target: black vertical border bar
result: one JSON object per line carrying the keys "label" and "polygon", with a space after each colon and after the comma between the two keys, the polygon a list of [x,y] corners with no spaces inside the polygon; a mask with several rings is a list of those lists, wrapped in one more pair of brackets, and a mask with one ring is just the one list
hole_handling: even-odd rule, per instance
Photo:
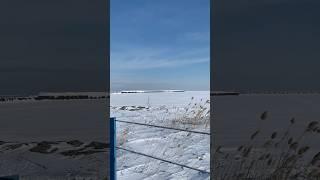
{"label": "black vertical border bar", "polygon": [[[110,105],[110,73],[110,27],[110,10],[111,12],[110,5],[110,0],[106,0],[106,10],[107,28],[107,36],[106,57],[107,55],[106,59],[107,73],[107,91],[107,95],[108,105]],[[108,113],[110,113],[110,109],[108,107]]]}
{"label": "black vertical border bar", "polygon": [[[110,5],[110,0],[105,0],[106,6],[106,22],[107,26],[106,38],[106,50],[105,48],[106,54],[106,65],[107,75],[106,98],[106,105],[107,107],[105,108],[106,112],[106,127],[107,144],[109,144],[112,137],[111,135],[110,137],[110,128],[111,130],[110,123],[110,81],[111,83],[110,78],[110,10],[111,12]],[[114,161],[107,156],[109,159],[106,160],[108,169],[105,171],[109,172],[108,176],[111,177],[111,169],[110,164]],[[109,154],[111,153],[111,151],[110,153],[111,147],[109,150]]]}
{"label": "black vertical border bar", "polygon": [[107,106],[109,106],[105,109],[107,109],[107,117],[109,120],[110,116],[110,82],[111,82],[110,79],[110,0],[106,0],[106,10],[107,28],[107,35],[106,58],[106,66],[107,66],[106,70],[108,71],[107,74],[107,87],[106,91],[107,95]]}

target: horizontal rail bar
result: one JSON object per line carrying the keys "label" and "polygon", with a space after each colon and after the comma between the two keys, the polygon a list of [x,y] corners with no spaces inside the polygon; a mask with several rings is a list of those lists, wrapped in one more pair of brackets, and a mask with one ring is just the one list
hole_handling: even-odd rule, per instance
{"label": "horizontal rail bar", "polygon": [[183,131],[192,133],[201,134],[207,135],[211,135],[211,133],[198,131],[189,130],[185,129],[177,128],[162,126],[155,125],[149,124],[147,124],[135,122],[120,120],[115,120],[118,122],[133,124],[138,125],[153,127],[165,129],[167,129],[179,131]]}
{"label": "horizontal rail bar", "polygon": [[125,148],[119,147],[116,148],[122,150],[132,153],[137,154],[143,156],[144,156],[158,160],[172,164],[186,168],[201,172],[203,173],[210,174],[210,172],[203,170],[195,168],[185,165],[177,163],[163,159],[149,155],[142,153],[131,150]]}

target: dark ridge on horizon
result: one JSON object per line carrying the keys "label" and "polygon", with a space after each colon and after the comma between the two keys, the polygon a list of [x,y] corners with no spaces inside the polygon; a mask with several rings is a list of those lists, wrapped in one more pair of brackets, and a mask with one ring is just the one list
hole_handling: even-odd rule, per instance
{"label": "dark ridge on horizon", "polygon": [[244,94],[320,94],[320,90],[316,90],[312,91],[304,90],[296,91],[290,90],[274,91],[270,90],[260,91],[243,91],[227,90],[221,90],[217,91],[212,91],[215,92],[222,92],[227,93]]}

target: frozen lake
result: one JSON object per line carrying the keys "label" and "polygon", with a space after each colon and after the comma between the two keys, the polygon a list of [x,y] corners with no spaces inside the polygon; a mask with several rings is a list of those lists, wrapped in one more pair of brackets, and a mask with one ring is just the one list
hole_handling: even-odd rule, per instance
{"label": "frozen lake", "polygon": [[21,141],[28,140],[63,140],[68,139],[91,140],[99,140],[106,141],[107,133],[108,118],[105,113],[107,108],[106,100],[61,100],[51,101],[47,100],[39,101],[31,101],[26,101],[4,102],[0,103],[0,116],[1,120],[0,133],[0,140],[12,141],[17,140]]}
{"label": "frozen lake", "polygon": [[210,97],[209,91],[186,91],[184,92],[172,92],[150,93],[135,93],[121,94],[117,93],[111,94],[111,106],[144,106],[148,105],[148,99],[151,106],[171,105],[180,106],[185,106],[190,102],[190,98],[193,97],[197,100],[204,99],[209,99]]}

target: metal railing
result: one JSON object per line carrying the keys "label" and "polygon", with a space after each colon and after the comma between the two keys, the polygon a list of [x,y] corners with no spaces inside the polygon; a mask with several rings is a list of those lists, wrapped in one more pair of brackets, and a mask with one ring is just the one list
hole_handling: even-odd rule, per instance
{"label": "metal railing", "polygon": [[165,129],[176,131],[179,131],[192,133],[206,135],[212,135],[208,132],[197,131],[186,129],[169,127],[156,125],[152,124],[148,124],[136,122],[127,121],[121,120],[117,120],[117,119],[113,117],[111,118],[110,119],[110,170],[111,168],[110,175],[110,179],[112,180],[116,180],[116,149],[121,150],[129,152],[135,154],[158,160],[164,162],[176,165],[181,167],[186,168],[197,171],[201,173],[210,174],[208,171],[196,168],[182,164],[171,161],[157,157],[143,153],[132,150],[122,147],[118,147],[116,144],[116,122],[118,122],[137,125]]}
{"label": "metal railing", "polygon": [[177,128],[162,126],[157,125],[149,124],[134,122],[127,121],[121,120],[116,120],[114,121],[125,123],[139,125],[143,126],[156,127],[154,128],[168,129],[172,130],[181,131],[193,133],[199,134],[210,135],[210,133],[209,132],[195,131],[187,129]]}

